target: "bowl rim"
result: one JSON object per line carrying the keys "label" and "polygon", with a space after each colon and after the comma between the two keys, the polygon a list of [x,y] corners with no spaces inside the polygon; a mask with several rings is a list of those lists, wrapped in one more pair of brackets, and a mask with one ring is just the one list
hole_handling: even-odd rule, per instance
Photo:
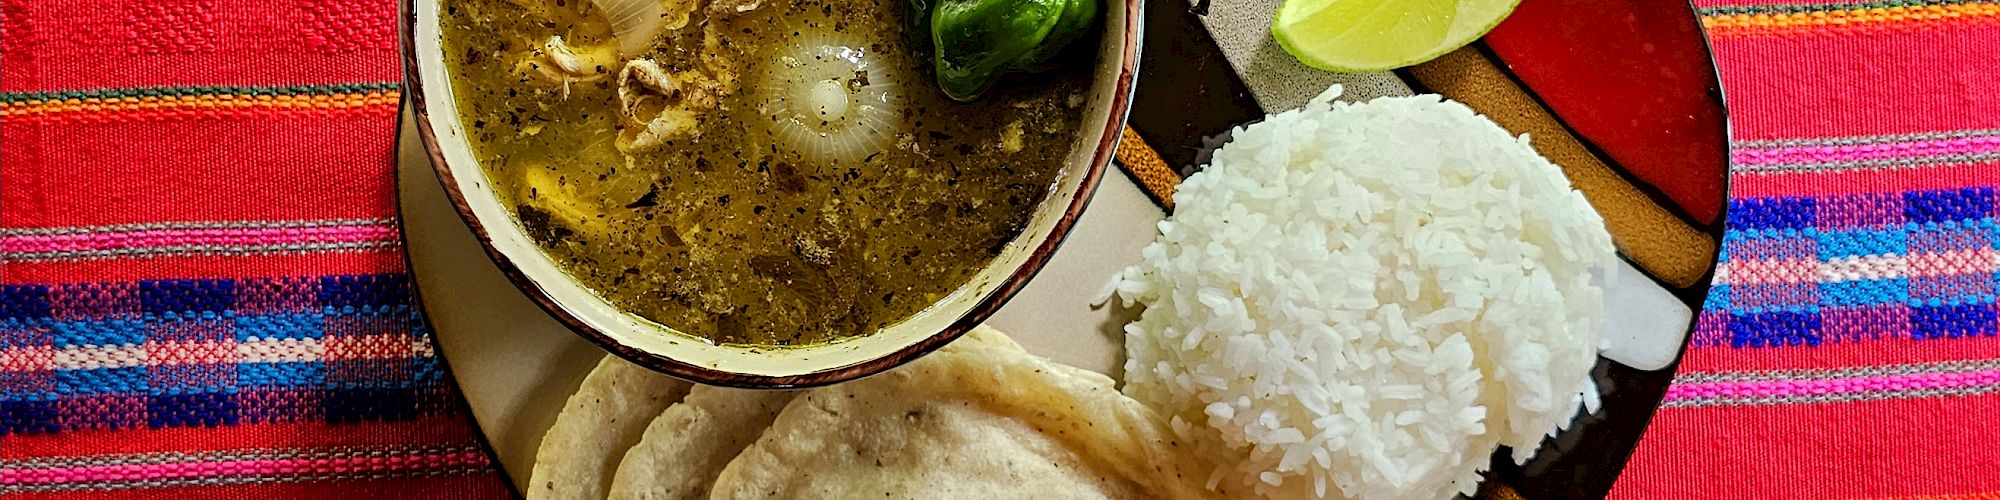
{"label": "bowl rim", "polygon": [[1078,189],[1044,239],[1028,253],[1023,262],[988,294],[942,330],[876,358],[849,365],[794,375],[763,375],[732,372],[686,362],[623,344],[583,321],[526,275],[510,257],[497,248],[460,189],[430,122],[430,111],[418,62],[416,38],[418,20],[416,2],[441,0],[400,0],[399,7],[398,39],[405,98],[410,106],[421,145],[456,214],[474,235],[484,253],[519,291],[572,332],[613,355],[655,371],[702,384],[755,389],[776,389],[814,387],[857,379],[894,368],[944,346],[985,321],[1039,273],[1064,242],[1095,193],[1119,145],[1129,117],[1139,66],[1144,27],[1144,1],[1122,0],[1125,22],[1106,128],[1100,132]]}

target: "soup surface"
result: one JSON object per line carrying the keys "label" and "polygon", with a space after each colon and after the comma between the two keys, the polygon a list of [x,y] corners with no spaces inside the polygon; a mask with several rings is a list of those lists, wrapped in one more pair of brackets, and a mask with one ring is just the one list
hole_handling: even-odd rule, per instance
{"label": "soup surface", "polygon": [[583,0],[448,0],[445,5],[443,40],[459,110],[482,166],[526,230],[563,269],[610,302],[636,315],[714,342],[773,346],[814,344],[858,336],[907,318],[967,281],[1023,229],[1033,209],[1048,194],[1070,149],[1088,82],[1088,63],[1004,82],[984,99],[964,104],[946,98],[933,80],[928,49],[906,39],[904,0],[817,0],[669,3],[665,30],[648,45],[621,50],[605,14]]}

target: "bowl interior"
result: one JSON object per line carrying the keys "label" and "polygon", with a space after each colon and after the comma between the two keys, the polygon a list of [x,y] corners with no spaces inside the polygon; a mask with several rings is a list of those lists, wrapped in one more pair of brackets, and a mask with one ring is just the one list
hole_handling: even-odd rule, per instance
{"label": "bowl interior", "polygon": [[1053,251],[1084,206],[1109,160],[1123,127],[1137,61],[1138,37],[1136,0],[1111,4],[1105,15],[1083,119],[1050,194],[1034,210],[1026,230],[969,281],[918,314],[869,335],[840,342],[802,348],[755,348],[714,344],[620,310],[563,272],[532,240],[496,195],[486,173],[477,163],[458,113],[442,52],[438,1],[414,0],[408,12],[409,37],[405,50],[420,130],[438,173],[459,213],[518,287],[581,335],[634,362],[689,379],[716,384],[763,387],[825,384],[862,376],[897,365],[951,340],[983,319],[1032,276]]}

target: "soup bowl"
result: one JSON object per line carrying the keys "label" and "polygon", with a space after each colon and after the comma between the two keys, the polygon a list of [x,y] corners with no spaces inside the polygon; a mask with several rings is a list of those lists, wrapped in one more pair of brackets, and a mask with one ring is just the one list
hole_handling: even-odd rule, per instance
{"label": "soup bowl", "polygon": [[915,359],[961,336],[996,311],[1037,273],[1060,246],[1089,201],[1122,136],[1138,67],[1143,17],[1141,0],[1107,0],[1095,46],[1071,48],[1095,53],[1081,121],[1047,197],[1033,209],[1025,229],[968,280],[912,316],[858,337],[800,348],[718,344],[648,320],[617,307],[563,271],[552,258],[539,247],[495,191],[496,185],[477,161],[461,118],[442,47],[440,17],[443,0],[404,0],[401,33],[406,87],[423,145],[452,204],[486,252],[516,287],[572,331],[621,358],[663,373],[700,383],[750,388],[786,388],[830,384],[874,374]]}

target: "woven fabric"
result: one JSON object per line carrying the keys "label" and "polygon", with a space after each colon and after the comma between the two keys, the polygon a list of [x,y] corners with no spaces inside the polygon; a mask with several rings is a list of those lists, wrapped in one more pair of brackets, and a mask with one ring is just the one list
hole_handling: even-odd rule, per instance
{"label": "woven fabric", "polygon": [[399,88],[393,0],[301,0],[290,2],[230,2],[211,0],[118,0],[90,2],[0,0],[0,303],[0,498],[501,498],[509,493],[476,433],[415,306],[394,219],[393,154]]}
{"label": "woven fabric", "polygon": [[1733,130],[1731,192],[1727,229],[1712,291],[1670,390],[1613,494],[1621,498],[1990,497],[2000,484],[2000,346],[1994,310],[2000,228],[1995,222],[1996,185],[2000,185],[2000,55],[2000,4],[1927,0],[1761,5],[1732,0],[1698,1],[1723,80]]}

